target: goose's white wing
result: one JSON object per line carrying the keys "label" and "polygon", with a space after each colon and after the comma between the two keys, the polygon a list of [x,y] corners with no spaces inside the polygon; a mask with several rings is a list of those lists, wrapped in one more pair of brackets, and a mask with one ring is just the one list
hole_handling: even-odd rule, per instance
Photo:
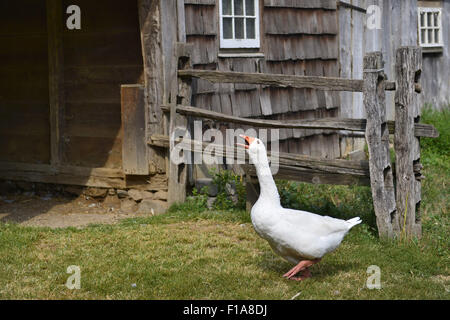
{"label": "goose's white wing", "polygon": [[285,226],[290,229],[293,228],[292,232],[305,232],[320,237],[327,236],[336,233],[346,233],[353,225],[347,221],[326,216],[323,216],[304,211],[288,209],[283,209],[280,213],[281,219],[285,221],[286,224],[290,224],[292,226]]}

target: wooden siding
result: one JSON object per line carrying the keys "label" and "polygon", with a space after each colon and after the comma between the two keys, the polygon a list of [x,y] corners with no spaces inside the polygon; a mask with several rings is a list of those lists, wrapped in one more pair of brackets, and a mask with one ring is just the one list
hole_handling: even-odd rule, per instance
{"label": "wooden siding", "polygon": [[47,43],[47,32],[46,5],[45,1],[25,0],[27,1],[2,1],[0,5],[0,110],[0,161],[19,162],[38,164],[48,164],[50,160],[49,94]]}
{"label": "wooden siding", "polygon": [[[195,69],[247,72],[258,72],[278,74],[328,76],[339,76],[339,47],[337,14],[335,1],[266,0],[261,2],[261,45],[259,52],[264,56],[255,55],[232,57],[227,56],[228,52],[219,50],[219,27],[217,1],[192,1],[185,1],[186,33],[187,42],[193,45],[192,63]],[[313,117],[338,117],[340,103],[339,93],[318,91],[310,89],[274,88],[263,86],[243,84],[213,84],[204,80],[193,80],[194,94],[193,105],[197,107],[242,117],[257,117],[271,119],[305,119]],[[337,135],[331,135],[320,130],[297,130],[281,129],[280,133],[281,143],[281,151],[317,155],[321,145],[326,150],[322,156],[331,158],[339,155]]]}
{"label": "wooden siding", "polygon": [[423,56],[423,70],[421,78],[423,87],[424,99],[424,103],[431,103],[436,108],[441,108],[450,105],[450,77],[449,73],[450,67],[450,1],[441,1],[442,7],[442,24],[444,45],[443,52],[440,54],[425,53]]}
{"label": "wooden siding", "polygon": [[89,167],[122,168],[121,103],[120,90],[120,84],[143,83],[142,75],[143,69],[137,7],[136,3],[131,1],[107,0],[95,1],[77,0],[63,2],[63,8],[75,4],[82,8],[82,21],[81,30],[69,30],[64,27],[63,38],[65,106],[65,116],[63,126],[64,143],[63,150],[63,163],[70,165]]}

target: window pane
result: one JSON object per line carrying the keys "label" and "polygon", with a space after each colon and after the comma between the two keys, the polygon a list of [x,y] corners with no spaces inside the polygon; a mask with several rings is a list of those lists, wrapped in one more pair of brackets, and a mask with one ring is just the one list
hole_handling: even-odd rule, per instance
{"label": "window pane", "polygon": [[244,18],[235,18],[235,39],[244,39]]}
{"label": "window pane", "polygon": [[231,18],[223,18],[223,38],[226,39],[232,39],[233,37],[232,23],[233,19]]}
{"label": "window pane", "polygon": [[425,26],[425,13],[421,13],[420,18],[420,26],[423,27]]}
{"label": "window pane", "polygon": [[439,15],[438,13],[434,13],[434,25],[435,27],[439,27],[438,23],[439,19]]}
{"label": "window pane", "polygon": [[256,19],[251,18],[247,18],[246,21],[246,31],[247,33],[246,38],[249,39],[255,39],[256,37],[255,31],[255,27]]}
{"label": "window pane", "polygon": [[244,14],[243,9],[243,0],[234,0],[234,15],[242,15]]}
{"label": "window pane", "polygon": [[429,27],[433,26],[433,21],[432,23],[433,17],[432,18],[433,14],[430,12],[428,13],[427,14],[427,26]]}
{"label": "window pane", "polygon": [[428,31],[428,43],[430,44],[434,43],[433,38],[433,31],[434,30],[430,29]]}
{"label": "window pane", "polygon": [[233,0],[222,0],[222,14],[225,15],[232,15],[232,10],[231,1]]}
{"label": "window pane", "polygon": [[435,29],[434,32],[435,30],[435,37],[434,39],[436,40],[434,40],[436,44],[439,44],[440,42],[439,33],[439,29]]}
{"label": "window pane", "polygon": [[248,16],[255,16],[255,0],[246,0],[245,11],[245,15]]}
{"label": "window pane", "polygon": [[426,44],[426,31],[427,30],[423,29],[421,31],[421,44]]}

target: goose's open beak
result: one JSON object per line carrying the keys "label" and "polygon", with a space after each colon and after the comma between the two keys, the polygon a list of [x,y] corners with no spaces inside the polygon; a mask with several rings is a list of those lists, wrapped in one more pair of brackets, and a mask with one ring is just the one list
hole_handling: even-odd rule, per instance
{"label": "goose's open beak", "polygon": [[239,136],[245,140],[247,144],[245,145],[241,144],[237,144],[237,146],[244,147],[245,149],[249,149],[249,147],[253,142],[254,140],[255,142],[255,138],[246,136],[245,135],[241,135]]}

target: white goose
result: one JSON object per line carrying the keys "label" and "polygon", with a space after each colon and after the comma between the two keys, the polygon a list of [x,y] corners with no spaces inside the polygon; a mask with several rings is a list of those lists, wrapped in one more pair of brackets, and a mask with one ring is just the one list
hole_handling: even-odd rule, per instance
{"label": "white goose", "polygon": [[[361,218],[354,218],[347,221],[314,214],[309,212],[287,209],[283,208],[280,203],[280,197],[270,169],[266,149],[263,142],[259,139],[241,135],[248,144],[239,146],[245,147],[253,164],[255,165],[260,186],[260,197],[251,210],[252,223],[259,236],[268,241],[274,252],[296,266],[286,273],[284,277],[298,281],[311,277],[309,267],[319,262],[324,255],[335,250],[352,227],[361,223]],[[295,277],[300,271],[301,277]]]}

